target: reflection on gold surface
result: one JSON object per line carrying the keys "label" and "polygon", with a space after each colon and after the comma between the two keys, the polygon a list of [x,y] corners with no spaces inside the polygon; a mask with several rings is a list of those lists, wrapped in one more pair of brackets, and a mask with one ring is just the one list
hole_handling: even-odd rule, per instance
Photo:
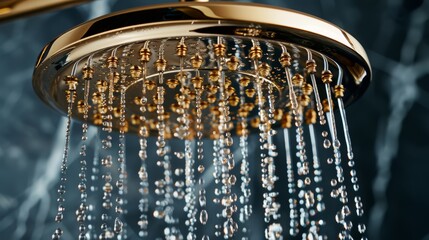
{"label": "reflection on gold surface", "polygon": [[1,1],[0,2],[0,9],[7,8],[12,8],[10,7],[17,3],[23,0],[3,0]]}
{"label": "reflection on gold surface", "polygon": [[89,0],[30,0],[5,0],[7,1],[2,0],[0,3],[0,22],[13,19],[40,12],[54,9],[67,7],[73,5],[84,2],[91,1]]}
{"label": "reflection on gold surface", "polygon": [[6,14],[10,12],[11,10],[11,8],[6,7],[4,8],[0,8],[0,15]]}

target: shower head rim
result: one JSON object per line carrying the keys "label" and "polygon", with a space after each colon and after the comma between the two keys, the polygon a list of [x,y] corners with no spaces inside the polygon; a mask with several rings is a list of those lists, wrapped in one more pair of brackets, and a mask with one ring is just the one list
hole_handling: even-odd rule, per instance
{"label": "shower head rim", "polygon": [[[330,40],[336,42],[337,46],[343,48],[348,49],[349,53],[361,59],[358,63],[367,71],[368,78],[370,79],[371,71],[370,62],[364,49],[360,43],[351,35],[337,26],[331,23],[312,15],[289,9],[260,4],[250,3],[214,2],[181,2],[179,3],[161,4],[134,8],[105,15],[83,23],[67,31],[45,46],[36,63],[36,68],[42,63],[54,55],[59,53],[66,48],[72,47],[79,42],[104,35],[113,32],[121,32],[122,30],[143,25],[153,25],[157,23],[161,23],[158,19],[143,19],[137,19],[129,20],[130,24],[126,21],[119,21],[133,14],[143,14],[148,13],[154,10],[164,10],[173,13],[181,13],[187,15],[187,20],[200,21],[214,21],[244,23],[248,23],[256,25],[262,30],[266,27],[273,26],[295,34],[303,34],[303,38],[307,38],[312,35],[320,37],[321,40]],[[168,24],[178,22],[177,18],[170,20],[165,20],[161,24]],[[296,20],[288,21],[282,19],[292,19],[295,17],[301,17],[304,22]],[[269,40],[277,41],[277,38],[271,36]],[[235,9],[242,9],[240,13],[234,12]],[[260,36],[252,36],[258,38],[265,38],[268,36]],[[111,25],[112,21],[119,26]],[[315,37],[311,41],[318,41]]]}
{"label": "shower head rim", "polygon": [[[348,75],[353,77],[356,88],[351,99],[344,103],[347,105],[359,98],[366,91],[371,79],[371,69],[369,61],[364,49],[354,37],[335,25],[313,16],[293,10],[258,4],[218,2],[181,2],[183,3],[164,4],[135,8],[106,15],[79,25],[63,34],[44,47],[37,61],[33,76],[33,86],[39,97],[51,106],[62,112],[65,112],[55,104],[57,100],[53,98],[46,86],[47,79],[57,78],[60,70],[65,66],[73,63],[93,52],[135,42],[131,36],[146,31],[138,41],[150,40],[152,36],[160,38],[157,34],[164,31],[164,37],[193,36],[229,36],[263,40],[291,44],[310,49],[325,55],[338,62]],[[120,41],[111,41],[112,36],[119,36]],[[175,34],[170,35],[163,30],[167,28]],[[106,45],[106,39],[115,45]],[[147,18],[137,18],[144,15],[152,16]],[[88,43],[92,44],[95,48],[89,47]],[[293,19],[287,22],[283,19]]]}

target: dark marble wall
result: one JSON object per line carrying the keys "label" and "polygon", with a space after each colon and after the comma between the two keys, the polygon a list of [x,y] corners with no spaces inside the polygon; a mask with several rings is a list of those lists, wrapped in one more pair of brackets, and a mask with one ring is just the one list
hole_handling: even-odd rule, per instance
{"label": "dark marble wall", "polygon": [[[337,24],[356,37],[367,50],[374,72],[372,85],[364,97],[348,108],[348,116],[357,162],[358,174],[361,184],[361,191],[364,201],[370,239],[390,240],[394,239],[429,240],[429,189],[427,185],[429,181],[429,140],[429,40],[429,1],[417,0],[356,0],[350,1],[328,0],[317,1],[311,0],[290,1],[276,0],[266,1],[258,0],[257,2],[291,8],[315,15]],[[65,124],[64,118],[42,103],[33,92],[31,81],[33,67],[36,57],[44,45],[56,36],[75,25],[94,17],[113,11],[136,6],[168,1],[139,0],[119,1],[98,0],[93,3],[0,24],[0,239],[49,239],[54,225],[52,219],[56,207],[55,196],[59,165],[62,153]]]}

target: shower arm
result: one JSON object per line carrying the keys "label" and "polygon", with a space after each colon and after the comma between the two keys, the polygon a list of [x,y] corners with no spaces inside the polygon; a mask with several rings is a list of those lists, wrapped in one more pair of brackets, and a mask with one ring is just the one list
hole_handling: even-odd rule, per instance
{"label": "shower arm", "polygon": [[0,6],[0,23],[1,23],[15,19],[24,17],[38,13],[47,11],[60,9],[87,2],[89,2],[92,0],[36,0],[38,1],[32,0],[8,0],[1,3]]}

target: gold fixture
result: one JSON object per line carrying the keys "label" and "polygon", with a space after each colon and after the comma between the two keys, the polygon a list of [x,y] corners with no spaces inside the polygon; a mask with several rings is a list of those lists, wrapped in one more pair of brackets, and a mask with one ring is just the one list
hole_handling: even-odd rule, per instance
{"label": "gold fixture", "polygon": [[[362,95],[370,84],[371,70],[365,51],[356,39],[338,27],[315,17],[295,11],[258,4],[196,1],[177,3],[137,8],[107,15],[82,24],[60,36],[42,50],[35,67],[33,83],[36,92],[47,104],[67,114],[68,124],[58,192],[59,206],[55,220],[60,224],[64,218],[64,204],[72,118],[82,122],[81,168],[78,187],[82,200],[76,211],[80,239],[127,238],[127,212],[139,209],[138,232],[140,237],[156,238],[148,229],[150,216],[165,224],[164,237],[170,239],[249,238],[252,230],[247,227],[254,205],[251,201],[252,184],[262,181],[265,230],[265,239],[280,239],[289,234],[293,236],[300,234],[305,239],[322,239],[326,234],[323,229],[327,223],[339,223],[338,239],[350,239],[354,225],[364,240],[366,224],[352,222],[352,208],[360,218],[363,212],[350,137],[344,108]],[[125,139],[128,132],[137,133],[139,154],[127,158],[142,160],[139,169],[127,169]],[[88,123],[97,126],[102,139],[93,163],[88,162]],[[324,203],[328,195],[339,202],[334,219],[327,219],[322,212],[326,211]],[[140,192],[140,206],[127,206],[127,192]],[[334,109],[339,113],[344,136],[341,140],[337,126]],[[283,175],[287,175],[288,191],[275,184]],[[329,179],[321,171],[330,167],[336,170],[336,177]],[[104,196],[100,202],[90,202],[88,196],[96,194],[97,190]],[[258,136],[258,150],[248,149],[249,141]],[[140,187],[133,189],[127,185],[137,174]],[[180,221],[181,209],[174,207],[182,203],[187,217]],[[53,239],[59,239],[64,233],[60,227],[53,233]],[[261,171],[259,178],[250,175],[249,168]],[[154,172],[153,161],[160,167],[163,177]],[[286,159],[285,169],[275,168]],[[214,176],[210,183],[204,176],[208,174]],[[330,183],[330,190],[323,188],[325,181]],[[283,225],[282,218],[289,218],[289,224]],[[294,129],[296,142],[289,137]],[[97,179],[100,174],[100,181],[88,181],[89,177]],[[155,198],[154,209],[148,198]],[[285,143],[275,140],[282,135]],[[349,190],[344,179],[351,182]],[[240,154],[233,153],[233,149],[239,149]],[[318,130],[322,134],[317,142]]]}
{"label": "gold fixture", "polygon": [[88,0],[2,0],[0,3],[0,22],[5,21],[24,16],[44,11],[49,11],[47,10],[62,8],[90,1]]}

